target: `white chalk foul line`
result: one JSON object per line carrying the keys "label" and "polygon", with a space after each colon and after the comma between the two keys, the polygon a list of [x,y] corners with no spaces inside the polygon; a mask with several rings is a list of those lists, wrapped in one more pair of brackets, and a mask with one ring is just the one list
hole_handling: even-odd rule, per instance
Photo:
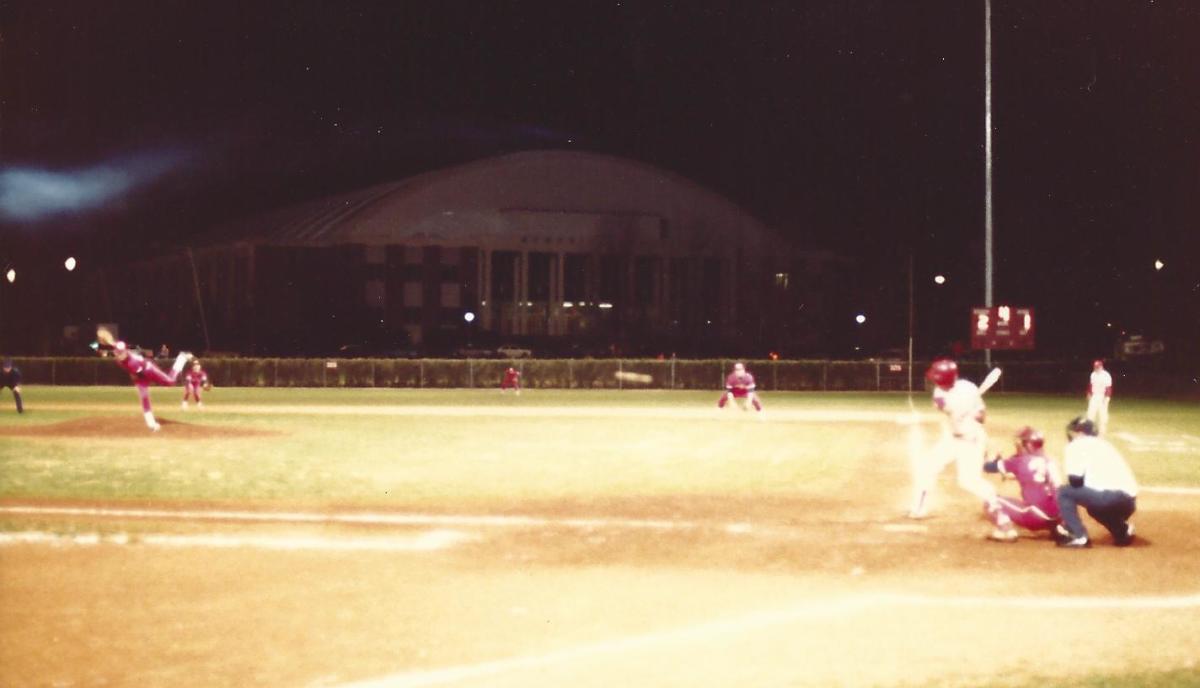
{"label": "white chalk foul line", "polygon": [[1164,494],[1181,495],[1200,496],[1200,487],[1183,487],[1161,486],[1141,486],[1138,493],[1147,493]]}
{"label": "white chalk foul line", "polygon": [[990,597],[978,596],[944,597],[884,593],[862,595],[825,601],[807,601],[783,610],[765,611],[663,631],[629,636],[566,648],[542,654],[521,656],[467,665],[400,673],[363,681],[341,684],[336,688],[414,688],[449,684],[560,664],[602,655],[618,654],[664,645],[704,640],[715,636],[732,635],[788,624],[807,619],[859,613],[884,607],[939,607],[985,609],[1153,610],[1190,609],[1200,607],[1200,593],[1187,595],[1146,597]]}
{"label": "white chalk foul line", "polygon": [[73,516],[106,519],[142,519],[307,524],[332,525],[349,525],[534,528],[561,527],[577,529],[608,529],[617,528],[664,531],[712,528],[731,534],[747,534],[756,530],[751,524],[740,522],[704,522],[669,519],[570,517],[563,518],[509,515],[448,515],[413,513],[341,513],[281,512],[238,510],[186,510],[101,507],[12,506],[0,506],[0,514],[39,516]]}
{"label": "white chalk foul line", "polygon": [[331,551],[426,552],[445,549],[461,543],[478,539],[476,536],[458,531],[436,530],[405,537],[331,537],[288,535],[169,534],[110,534],[88,533],[70,535],[38,531],[0,532],[0,546],[25,544],[48,545],[56,547],[73,546],[130,545],[177,548],[257,549],[279,551]]}

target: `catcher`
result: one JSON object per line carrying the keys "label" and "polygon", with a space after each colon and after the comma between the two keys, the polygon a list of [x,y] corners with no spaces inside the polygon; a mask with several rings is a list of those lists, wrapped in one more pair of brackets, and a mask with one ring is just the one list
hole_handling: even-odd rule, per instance
{"label": "catcher", "polygon": [[188,402],[189,398],[194,398],[197,408],[203,408],[203,403],[201,399],[201,389],[208,391],[212,390],[212,385],[206,373],[203,369],[200,360],[193,358],[190,370],[185,375],[185,390],[181,406],[185,411],[188,407]]}

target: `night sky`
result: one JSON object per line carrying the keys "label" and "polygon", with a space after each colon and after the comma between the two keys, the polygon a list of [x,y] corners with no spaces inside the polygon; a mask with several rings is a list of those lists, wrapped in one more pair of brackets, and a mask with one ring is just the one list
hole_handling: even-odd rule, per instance
{"label": "night sky", "polygon": [[[116,243],[171,244],[228,217],[518,149],[563,148],[616,154],[662,166],[721,192],[806,247],[829,248],[859,260],[864,303],[887,310],[888,339],[903,329],[908,254],[915,256],[918,318],[938,320],[933,337],[965,331],[967,308],[983,301],[983,1],[621,2],[76,2],[0,0],[0,263],[70,250],[97,261]],[[1067,2],[993,1],[996,301],[1037,307],[1046,350],[1098,354],[1121,329],[1159,335],[1196,352],[1200,320],[1200,2],[1154,0]],[[950,278],[942,288],[931,282],[939,271]]]}

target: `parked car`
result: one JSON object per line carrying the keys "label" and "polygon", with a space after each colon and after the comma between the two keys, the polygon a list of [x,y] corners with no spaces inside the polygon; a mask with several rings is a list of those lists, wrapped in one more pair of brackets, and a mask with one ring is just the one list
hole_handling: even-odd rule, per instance
{"label": "parked car", "polygon": [[513,359],[528,358],[532,356],[532,349],[507,344],[497,347],[495,352],[499,357]]}
{"label": "parked car", "polygon": [[492,358],[496,356],[495,350],[488,348],[473,346],[465,346],[454,349],[454,356],[462,358],[477,359]]}

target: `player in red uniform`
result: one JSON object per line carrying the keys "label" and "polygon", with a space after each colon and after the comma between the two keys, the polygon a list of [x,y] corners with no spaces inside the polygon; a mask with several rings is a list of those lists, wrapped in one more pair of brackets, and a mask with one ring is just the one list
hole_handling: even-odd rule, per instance
{"label": "player in red uniform", "polygon": [[984,471],[1016,478],[1021,490],[1021,500],[1001,496],[997,497],[1000,507],[1016,525],[1031,531],[1052,530],[1059,521],[1059,510],[1055,494],[1061,478],[1055,461],[1044,454],[1044,436],[1034,428],[1025,426],[1015,436],[1016,453],[1008,458],[999,457],[984,464]]}
{"label": "player in red uniform", "polygon": [[135,385],[142,403],[143,414],[148,428],[152,431],[158,432],[161,427],[154,417],[151,407],[148,388],[152,384],[163,386],[173,386],[191,354],[182,351],[176,358],[170,372],[165,372],[158,368],[155,364],[138,353],[129,349],[125,342],[116,340],[110,331],[101,327],[97,331],[97,340],[100,345],[111,347],[114,353],[114,359],[118,365],[129,373],[131,380]]}
{"label": "player in red uniform", "polygon": [[719,399],[718,408],[724,408],[731,397],[742,410],[746,410],[748,402],[758,413],[764,409],[755,392],[755,383],[753,375],[747,372],[743,363],[738,362],[734,364],[733,370],[726,378],[725,384],[726,390]]}
{"label": "player in red uniform", "polygon": [[201,389],[207,390],[211,388],[207,374],[203,369],[201,363],[198,359],[192,359],[190,370],[184,376],[184,382],[185,390],[181,406],[185,411],[188,407],[188,402],[189,398],[194,398],[197,408],[203,408],[203,403],[201,399]]}
{"label": "player in red uniform", "polygon": [[520,380],[520,371],[513,367],[509,367],[505,372],[501,384],[501,393],[505,392],[511,389],[519,396],[521,391]]}

